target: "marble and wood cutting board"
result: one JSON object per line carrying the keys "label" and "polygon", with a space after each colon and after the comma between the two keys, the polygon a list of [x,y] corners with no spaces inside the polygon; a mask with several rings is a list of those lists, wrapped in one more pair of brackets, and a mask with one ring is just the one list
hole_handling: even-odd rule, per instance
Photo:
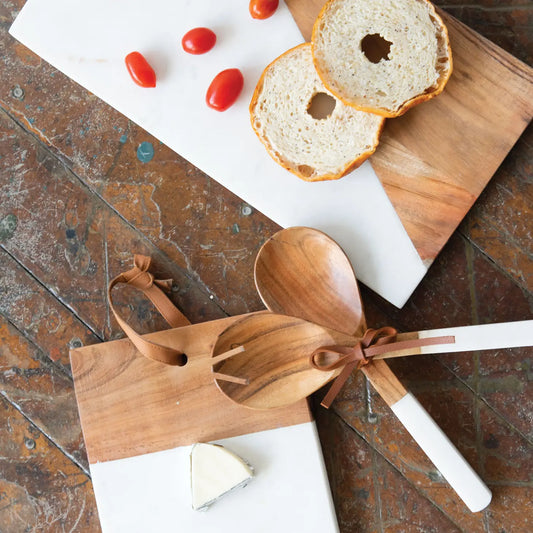
{"label": "marble and wood cutting board", "polygon": [[[429,265],[435,258],[489,181],[533,117],[533,69],[472,30],[451,16],[438,9],[448,29],[453,59],[453,73],[443,93],[436,98],[414,108],[400,118],[388,120],[378,149],[371,159],[371,164],[423,261]],[[288,5],[306,40],[310,39],[313,22],[324,4],[325,0],[287,0]]]}
{"label": "marble and wood cutting board", "polygon": [[[533,113],[532,70],[449,16],[444,17],[450,33],[455,70],[444,94],[409,111],[404,117],[388,120],[379,148],[369,162],[341,180],[309,184],[298,179],[273,162],[250,128],[247,105],[262,69],[279,54],[309,37],[311,26],[324,0],[287,0],[270,20],[252,21],[243,0],[210,1],[164,0],[148,5],[140,0],[93,1],[89,3],[78,0],[28,0],[9,32],[37,54],[154,135],[158,139],[283,227],[302,225],[315,227],[329,234],[343,247],[354,265],[358,279],[398,307],[403,306],[431,264],[528,123]],[[245,87],[238,103],[225,113],[217,113],[204,106],[205,90],[214,75],[223,68],[238,66],[245,74]],[[133,85],[124,66],[124,55],[135,49],[143,51],[159,73],[158,88],[149,91]],[[180,50],[179,41],[185,31],[199,25],[212,27],[219,35],[217,46],[203,57],[191,57]]]}
{"label": "marble and wood cutting board", "polygon": [[[212,532],[249,531],[269,533],[273,531],[305,531],[311,533],[336,533],[338,528],[315,423],[305,399],[285,408],[262,411],[252,410],[232,402],[219,391],[211,375],[211,349],[218,335],[239,317],[232,317],[194,326],[158,332],[147,336],[153,342],[179,347],[189,358],[184,367],[168,366],[148,359],[139,353],[128,339],[124,339],[71,350],[71,364],[77,400],[101,524],[104,532],[143,533],[147,531]],[[254,467],[256,476],[248,486],[227,496],[204,512],[193,511],[191,505],[189,455],[194,442],[217,442],[241,456]]]}

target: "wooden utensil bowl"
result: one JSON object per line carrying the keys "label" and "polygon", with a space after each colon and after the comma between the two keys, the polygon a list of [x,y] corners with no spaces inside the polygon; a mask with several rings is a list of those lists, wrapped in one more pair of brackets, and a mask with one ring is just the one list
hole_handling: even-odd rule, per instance
{"label": "wooden utensil bowl", "polygon": [[222,393],[232,400],[244,406],[255,409],[268,409],[289,405],[298,399],[306,397],[338,374],[339,370],[323,372],[312,368],[309,363],[309,357],[315,349],[331,344],[354,345],[355,339],[349,335],[333,331],[297,318],[274,314],[264,314],[246,317],[228,328],[218,338],[213,347],[212,356],[216,357],[240,346],[244,346],[244,351],[213,365],[212,370],[216,373],[248,380],[246,385],[236,383],[215,377],[215,382]]}
{"label": "wooden utensil bowl", "polygon": [[[361,325],[362,309],[360,295],[351,263],[335,241],[325,234],[315,229],[304,227],[293,227],[290,232],[282,230],[276,234],[264,244],[257,256],[254,267],[256,288],[264,302],[269,302],[269,308],[272,312],[294,316],[301,316],[301,308],[305,307],[308,311],[307,319],[335,330],[356,332]],[[322,300],[324,293],[336,295],[333,301],[327,307]],[[293,299],[287,298],[288,294],[294,295]],[[320,291],[314,290],[318,287],[323,287]],[[324,272],[329,274],[324,278]]]}

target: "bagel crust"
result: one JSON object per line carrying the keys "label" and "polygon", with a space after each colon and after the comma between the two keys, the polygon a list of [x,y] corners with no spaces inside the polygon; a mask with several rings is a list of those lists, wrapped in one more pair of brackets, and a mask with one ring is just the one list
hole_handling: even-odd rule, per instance
{"label": "bagel crust", "polygon": [[[452,59],[447,30],[431,3],[426,0],[329,0],[323,8],[314,24],[312,38],[313,60],[319,76],[330,92],[345,103],[358,109],[390,117],[402,115],[410,108],[441,93],[452,73]],[[388,52],[378,59],[370,59],[364,43],[367,38],[379,39],[389,47]]]}
{"label": "bagel crust", "polygon": [[[376,149],[385,120],[377,115],[359,111],[333,97],[321,82],[313,65],[310,43],[304,43],[287,51],[266,67],[256,87],[250,105],[250,115],[252,127],[272,158],[279,164],[302,179],[308,181],[334,180],[340,178],[363,163]],[[334,110],[325,118],[314,118],[308,111],[314,96],[320,93],[326,94],[334,100]]]}

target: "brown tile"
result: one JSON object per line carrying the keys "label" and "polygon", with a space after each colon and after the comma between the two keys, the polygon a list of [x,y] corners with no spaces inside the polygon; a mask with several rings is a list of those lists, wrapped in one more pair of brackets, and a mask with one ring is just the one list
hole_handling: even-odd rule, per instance
{"label": "brown tile", "polygon": [[340,527],[342,533],[383,531],[392,532],[449,532],[460,531],[452,521],[422,495],[394,468],[375,451],[355,432],[333,413],[322,410],[318,413],[317,422]]}
{"label": "brown tile", "polygon": [[526,486],[522,487],[506,486],[495,486],[493,489],[493,498],[489,507],[485,513],[486,519],[486,531],[490,532],[495,531],[502,533],[529,533],[532,529],[531,525],[533,522],[533,509],[530,502],[533,501],[533,488]]}
{"label": "brown tile", "polygon": [[57,531],[56,526],[66,531],[88,531],[96,533],[100,531],[99,522],[91,482],[87,475],[69,459],[33,425],[2,397],[0,397],[0,521],[4,533],[19,533],[23,531],[34,531],[39,532]]}
{"label": "brown tile", "polygon": [[532,364],[533,348],[517,348],[485,352],[481,352],[480,357],[479,394],[490,406],[516,429],[529,439],[533,439],[533,428],[531,422],[531,413],[533,413],[533,397]]}
{"label": "brown tile", "polygon": [[[497,414],[485,405],[481,403],[479,407],[480,427],[480,438],[482,445],[479,450],[483,455],[485,477],[488,481],[506,485],[519,484],[526,484],[530,486],[533,478],[533,464],[531,457],[533,446]],[[520,507],[520,500],[517,500],[517,507]]]}
{"label": "brown tile", "polygon": [[34,343],[38,345],[52,360],[58,361],[68,372],[70,367],[68,356],[68,352],[71,347],[93,344],[101,340],[93,333],[47,290],[27,272],[10,256],[0,249],[0,269],[2,273],[0,280],[0,314],[4,316],[30,339]]}
{"label": "brown tile", "polygon": [[377,467],[380,471],[379,481],[380,509],[383,525],[382,531],[388,533],[439,533],[444,532],[448,533],[461,532],[462,528],[457,526],[450,518],[422,495],[385,461],[377,455]]}
{"label": "brown tile", "polygon": [[[0,208],[0,219],[11,220],[10,230],[2,235],[2,246],[26,269],[54,294],[61,295],[62,302],[73,310],[100,337],[108,338],[120,333],[107,309],[105,288],[109,279],[132,266],[133,252],[154,256],[156,267],[165,278],[173,278],[177,285],[170,297],[195,321],[221,317],[225,314],[209,297],[208,293],[182,269],[174,264],[143,236],[88,190],[55,158],[46,152],[33,138],[26,134],[4,114],[0,112],[0,127],[4,133],[0,141],[0,169],[8,178],[0,186],[0,191],[5,199]],[[117,294],[117,307],[129,317],[137,328],[142,321],[146,332],[167,327],[157,313],[140,312],[142,320],[138,320],[137,308],[147,309],[140,293],[132,291],[126,300]],[[58,343],[54,346],[43,346],[44,351],[63,350],[60,355],[65,360],[67,347]]]}
{"label": "brown tile", "polygon": [[495,267],[492,262],[480,253],[476,253],[473,259],[474,280],[475,284],[476,312],[478,316],[483,316],[483,323],[510,321],[529,319],[533,317],[533,294],[522,289],[508,276]]}
{"label": "brown tile", "polygon": [[521,60],[529,64],[533,62],[533,48],[531,44],[532,30],[531,11],[528,4],[520,0],[507,0],[503,2],[496,0],[482,0],[466,3],[462,0],[437,0],[434,4],[443,6],[445,10],[479,33]]}
{"label": "brown tile", "polygon": [[[91,185],[100,191],[103,197],[126,218],[149,238],[177,264],[186,268],[205,284],[229,314],[238,314],[263,308],[256,291],[253,279],[253,264],[265,232],[273,233],[280,228],[276,225],[154,139],[149,139],[155,150],[154,159],[148,163],[140,163],[134,155],[140,143],[148,139],[142,130],[131,128],[128,140],[110,170],[94,177],[85,173],[83,169],[75,169],[82,177],[91,181]],[[134,210],[129,207],[133,202],[136,206]]]}
{"label": "brown tile", "polygon": [[352,532],[379,531],[380,527],[378,502],[376,500],[376,489],[374,485],[373,464],[373,450],[341,421],[332,413],[324,413],[323,411],[318,414],[317,423],[330,483],[340,529],[342,533]]}
{"label": "brown tile", "polygon": [[5,398],[17,406],[21,412],[56,443],[60,448],[88,471],[88,465],[86,454],[72,381],[66,374],[48,361],[43,354],[32,345],[6,321],[0,317],[0,387]]}

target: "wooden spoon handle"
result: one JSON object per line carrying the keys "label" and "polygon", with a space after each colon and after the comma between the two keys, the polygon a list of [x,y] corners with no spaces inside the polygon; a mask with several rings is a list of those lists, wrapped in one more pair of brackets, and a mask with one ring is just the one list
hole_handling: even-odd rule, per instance
{"label": "wooden spoon handle", "polygon": [[490,324],[448,328],[397,334],[397,342],[419,339],[430,339],[435,337],[450,336],[456,338],[454,343],[437,344],[397,350],[374,356],[374,359],[381,359],[414,355],[428,354],[447,353],[528,346],[533,346],[533,320]]}

